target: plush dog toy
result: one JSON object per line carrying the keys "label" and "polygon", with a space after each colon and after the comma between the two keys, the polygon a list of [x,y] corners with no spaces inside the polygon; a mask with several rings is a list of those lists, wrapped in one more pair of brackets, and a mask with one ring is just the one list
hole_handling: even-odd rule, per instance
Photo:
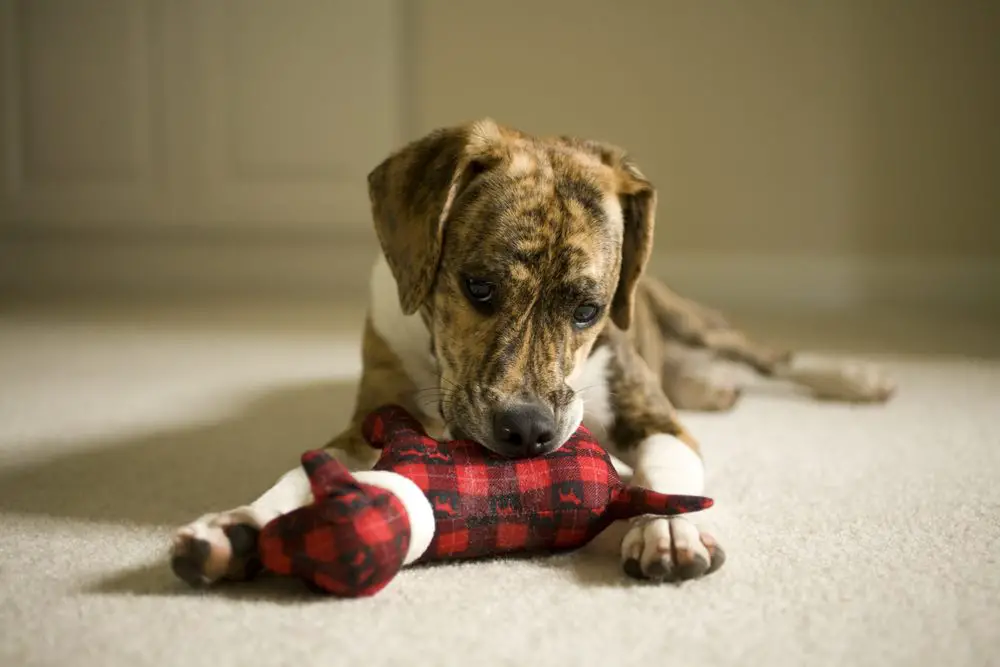
{"label": "plush dog toy", "polygon": [[519,460],[506,459],[468,440],[440,442],[428,436],[422,425],[401,407],[390,405],[370,414],[363,426],[364,438],[382,451],[374,470],[352,474],[324,450],[307,451],[300,460],[310,480],[314,502],[265,524],[257,540],[261,566],[276,574],[296,576],[320,591],[343,597],[371,596],[386,586],[402,567],[411,563],[473,558],[516,553],[552,553],[580,548],[614,521],[644,514],[675,515],[709,508],[714,501],[702,496],[667,495],[623,485],[608,455],[583,425],[562,448],[543,457]]}

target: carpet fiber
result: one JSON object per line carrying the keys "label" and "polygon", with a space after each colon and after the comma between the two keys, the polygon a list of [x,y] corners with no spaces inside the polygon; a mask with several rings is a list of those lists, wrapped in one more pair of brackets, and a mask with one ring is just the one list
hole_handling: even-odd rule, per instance
{"label": "carpet fiber", "polygon": [[[251,498],[339,427],[348,413],[359,365],[355,319],[329,316],[314,327],[225,317],[211,311],[176,317],[146,313],[75,315],[10,311],[0,319],[0,665],[362,665],[839,665],[1000,665],[1000,363],[982,346],[973,354],[885,345],[872,352],[900,381],[899,396],[885,408],[818,404],[778,386],[755,385],[734,413],[684,416],[705,447],[713,515],[730,557],[720,573],[682,586],[636,584],[619,573],[615,527],[581,553],[566,556],[437,566],[406,571],[375,599],[344,601],[317,598],[289,582],[268,580],[198,593],[173,580],[163,556],[173,527],[209,510],[240,504]],[[828,348],[862,350],[837,337]]]}

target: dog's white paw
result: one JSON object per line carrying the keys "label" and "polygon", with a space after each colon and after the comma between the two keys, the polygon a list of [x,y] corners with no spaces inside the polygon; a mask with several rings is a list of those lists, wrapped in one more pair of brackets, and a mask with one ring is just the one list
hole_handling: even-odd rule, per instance
{"label": "dog's white paw", "polygon": [[641,516],[634,519],[621,544],[622,567],[629,576],[637,579],[676,582],[698,578],[719,569],[725,561],[725,554],[713,536],[684,517]]}
{"label": "dog's white paw", "polygon": [[173,537],[170,549],[171,568],[177,577],[193,586],[205,586],[223,579],[244,579],[252,577],[259,568],[256,556],[256,538],[260,528],[258,520],[247,507],[226,512],[205,515],[178,530]]}
{"label": "dog's white paw", "polygon": [[880,367],[860,362],[840,363],[825,363],[797,361],[788,370],[786,374],[787,378],[811,390],[817,398],[825,400],[865,403],[878,403],[887,401],[895,393],[896,384]]}

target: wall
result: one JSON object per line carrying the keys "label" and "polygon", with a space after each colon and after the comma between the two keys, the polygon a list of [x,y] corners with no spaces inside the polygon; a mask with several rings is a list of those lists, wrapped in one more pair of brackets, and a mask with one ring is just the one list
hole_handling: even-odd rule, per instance
{"label": "wall", "polygon": [[486,115],[534,132],[574,133],[626,146],[661,190],[656,255],[652,269],[690,295],[722,305],[801,306],[903,301],[913,305],[1000,305],[1000,3],[985,0],[681,1],[522,0],[454,2],[450,0],[235,0],[206,3],[199,0],[0,0],[0,295],[14,291],[170,291],[185,294],[200,290],[361,293],[375,246],[363,176],[392,147],[435,127]]}
{"label": "wall", "polygon": [[661,190],[658,239],[659,271],[708,296],[727,300],[731,291],[753,291],[752,298],[800,284],[798,299],[848,300],[914,290],[930,297],[993,301],[1000,283],[1000,3],[968,1],[862,0],[805,3],[792,0],[615,3],[566,0],[453,3],[448,0],[421,0],[413,13],[415,42],[410,86],[414,99],[410,136],[440,125],[484,115],[534,131],[575,133],[616,142],[628,148]]}

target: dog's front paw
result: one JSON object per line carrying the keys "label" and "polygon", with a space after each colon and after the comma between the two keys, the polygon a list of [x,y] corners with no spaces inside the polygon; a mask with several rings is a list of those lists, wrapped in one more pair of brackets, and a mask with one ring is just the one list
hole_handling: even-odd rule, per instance
{"label": "dog's front paw", "polygon": [[193,586],[200,587],[214,583],[222,579],[241,580],[252,578],[260,569],[256,542],[260,527],[255,517],[248,511],[240,509],[227,512],[206,515],[181,528],[175,533],[170,550],[171,568],[177,577]]}
{"label": "dog's front paw", "polygon": [[621,544],[622,568],[632,578],[656,581],[678,582],[697,578],[718,570],[725,561],[725,554],[713,536],[684,517],[641,516],[634,519]]}

